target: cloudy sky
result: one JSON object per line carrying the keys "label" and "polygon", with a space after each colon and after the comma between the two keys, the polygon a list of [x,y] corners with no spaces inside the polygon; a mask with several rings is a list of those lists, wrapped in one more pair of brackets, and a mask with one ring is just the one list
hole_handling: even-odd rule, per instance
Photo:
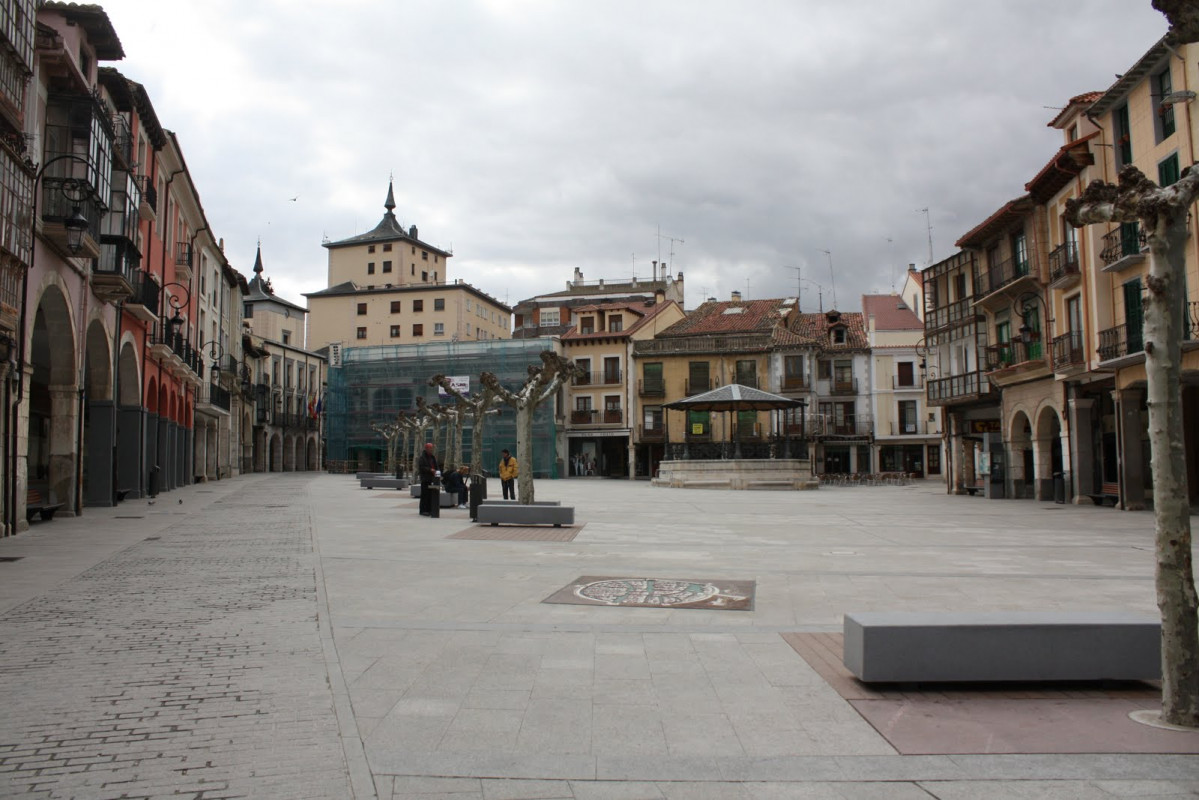
{"label": "cloudy sky", "polygon": [[1061,144],[1061,133],[1045,126],[1072,95],[1107,87],[1166,31],[1165,19],[1144,0],[889,0],[708,2],[529,0],[104,0],[127,56],[117,67],[147,87],[162,124],[177,133],[211,224],[234,266],[249,275],[258,239],[276,291],[294,301],[326,285],[326,251],[320,243],[364,232],[379,222],[389,176],[394,175],[398,218],[429,243],[454,252],[449,271],[507,303],[563,287],[577,266],[587,279],[649,277],[654,259],[685,273],[687,307],[738,290],[752,298],[793,295],[802,276],[804,307],[860,308],[860,294],[896,287],[908,262],[922,268],[935,261],[953,253],[953,241],[1016,195]]}

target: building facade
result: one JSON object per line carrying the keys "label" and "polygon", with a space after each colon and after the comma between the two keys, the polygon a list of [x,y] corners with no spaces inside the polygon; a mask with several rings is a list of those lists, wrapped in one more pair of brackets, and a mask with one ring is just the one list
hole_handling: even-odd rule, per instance
{"label": "building facade", "polygon": [[629,280],[607,280],[585,281],[581,269],[575,268],[573,280],[567,281],[565,290],[536,296],[518,302],[514,309],[514,338],[533,338],[563,335],[576,324],[575,313],[582,308],[605,303],[633,303],[641,301],[675,302],[681,309],[684,305],[684,277],[681,271],[673,278],[664,266],[655,261],[652,266],[653,276],[648,280],[640,280],[634,277]]}
{"label": "building facade", "polygon": [[509,338],[511,334],[511,308],[467,283],[449,279],[449,260],[453,254],[422,241],[415,224],[405,230],[395,215],[394,188],[389,184],[384,215],[375,228],[365,234],[322,244],[328,251],[328,287],[305,295],[308,300],[310,346],[318,350],[336,342],[348,347],[415,344],[443,341],[470,341]]}

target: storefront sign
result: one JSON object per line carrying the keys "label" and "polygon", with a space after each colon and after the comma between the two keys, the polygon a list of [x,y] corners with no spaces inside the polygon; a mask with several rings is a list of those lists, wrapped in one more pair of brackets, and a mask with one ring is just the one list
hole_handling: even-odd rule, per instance
{"label": "storefront sign", "polygon": [[[461,395],[469,396],[470,376],[449,376],[447,379],[451,387],[458,391]],[[448,397],[450,393],[446,391],[446,389],[439,385],[438,388],[438,393],[440,397]]]}
{"label": "storefront sign", "polygon": [[997,433],[1001,432],[1001,423],[997,420],[972,420],[970,423],[970,432],[975,433]]}

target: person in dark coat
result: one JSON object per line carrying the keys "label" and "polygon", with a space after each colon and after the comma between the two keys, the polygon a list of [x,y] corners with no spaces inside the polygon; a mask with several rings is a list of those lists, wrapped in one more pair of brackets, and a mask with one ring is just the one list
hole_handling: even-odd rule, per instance
{"label": "person in dark coat", "polygon": [[448,475],[445,480],[445,489],[456,494],[458,510],[467,508],[469,465],[461,465],[458,470]]}
{"label": "person in dark coat", "polygon": [[424,516],[431,516],[430,497],[427,491],[431,484],[440,480],[441,476],[440,466],[434,454],[432,443],[426,443],[422,454],[418,459],[418,469],[421,490],[420,497],[420,514]]}

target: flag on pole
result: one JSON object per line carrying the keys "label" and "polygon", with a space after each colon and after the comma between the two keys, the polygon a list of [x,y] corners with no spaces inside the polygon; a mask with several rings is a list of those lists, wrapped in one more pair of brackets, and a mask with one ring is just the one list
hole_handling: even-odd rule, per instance
{"label": "flag on pole", "polygon": [[314,413],[316,417],[320,416],[322,410],[323,400],[323,394],[318,395]]}
{"label": "flag on pole", "polygon": [[310,418],[316,418],[315,409],[316,397],[315,392],[309,396],[307,406],[307,413]]}

